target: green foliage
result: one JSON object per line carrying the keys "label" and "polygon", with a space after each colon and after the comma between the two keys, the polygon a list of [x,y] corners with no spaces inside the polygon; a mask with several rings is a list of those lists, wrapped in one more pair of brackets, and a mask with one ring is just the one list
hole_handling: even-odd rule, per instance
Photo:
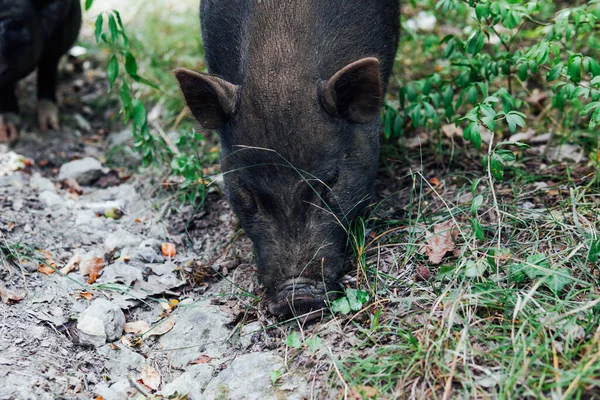
{"label": "green foliage", "polygon": [[331,311],[334,313],[340,313],[346,315],[352,311],[356,312],[361,310],[369,301],[369,294],[365,291],[356,289],[352,289],[348,288],[345,292],[345,296],[338,299],[332,302],[331,307]]}
{"label": "green foliage", "polygon": [[[462,32],[447,35],[442,40],[404,28],[406,45],[421,46],[434,68],[414,74],[401,85],[398,95],[399,108],[387,103],[383,113],[384,134],[387,139],[401,137],[406,129],[421,129],[438,130],[447,123],[462,126],[464,139],[482,151],[482,137],[503,138],[525,127],[532,112],[530,104],[525,99],[530,94],[529,85],[540,86],[552,92],[552,110],[556,114],[554,120],[570,130],[579,128],[594,130],[600,122],[600,67],[598,63],[599,52],[600,0],[594,0],[557,10],[553,2],[542,0],[535,1],[513,0],[492,1],[488,0],[412,0],[414,6],[437,11],[438,21],[456,26]],[[503,179],[504,163],[511,162],[503,151],[484,161],[496,179]]]}
{"label": "green foliage", "polygon": [[[112,10],[98,15],[95,24],[95,35],[97,42],[110,50],[110,56],[107,68],[107,75],[111,92],[117,86],[121,105],[121,114],[125,123],[131,123],[135,149],[142,155],[142,162],[145,167],[155,163],[170,166],[174,175],[185,178],[179,187],[181,194],[180,198],[182,202],[203,202],[207,193],[206,186],[209,182],[204,179],[204,171],[207,166],[214,164],[218,157],[215,153],[198,151],[198,146],[205,141],[204,137],[192,129],[179,130],[180,135],[175,145],[169,145],[164,134],[161,136],[151,131],[149,124],[147,110],[142,99],[141,88],[145,87],[162,95],[164,90],[158,85],[140,74],[133,44],[126,33],[119,11]],[[85,5],[87,10],[93,2],[88,0]]]}

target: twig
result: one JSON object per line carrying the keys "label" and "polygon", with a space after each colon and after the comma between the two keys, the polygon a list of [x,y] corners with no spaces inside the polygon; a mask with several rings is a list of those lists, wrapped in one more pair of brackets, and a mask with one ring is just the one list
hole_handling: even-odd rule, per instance
{"label": "twig", "polygon": [[180,152],[157,122],[153,120],[152,124],[155,129],[156,129],[170,149],[173,153],[179,157],[181,154]]}

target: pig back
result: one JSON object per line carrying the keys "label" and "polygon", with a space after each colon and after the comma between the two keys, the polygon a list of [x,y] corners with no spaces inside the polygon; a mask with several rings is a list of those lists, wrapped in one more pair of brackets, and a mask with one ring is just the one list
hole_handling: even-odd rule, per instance
{"label": "pig back", "polygon": [[209,71],[237,85],[242,85],[249,76],[271,77],[284,74],[289,76],[324,80],[330,78],[339,69],[352,62],[365,57],[377,57],[380,61],[384,90],[393,65],[399,35],[399,0],[201,0],[201,19],[205,58]]}

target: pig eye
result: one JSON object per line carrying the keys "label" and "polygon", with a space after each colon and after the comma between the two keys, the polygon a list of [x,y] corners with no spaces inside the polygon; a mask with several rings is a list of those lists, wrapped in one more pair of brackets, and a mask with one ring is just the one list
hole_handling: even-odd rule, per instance
{"label": "pig eye", "polygon": [[323,181],[323,189],[321,193],[321,197],[325,202],[329,203],[332,201],[333,195],[332,190],[334,186],[335,186],[339,179],[340,174],[337,170],[330,178],[325,181]]}
{"label": "pig eye", "polygon": [[240,188],[236,193],[235,198],[235,202],[239,204],[244,210],[248,211],[254,208],[255,204],[254,197],[250,191],[244,188]]}

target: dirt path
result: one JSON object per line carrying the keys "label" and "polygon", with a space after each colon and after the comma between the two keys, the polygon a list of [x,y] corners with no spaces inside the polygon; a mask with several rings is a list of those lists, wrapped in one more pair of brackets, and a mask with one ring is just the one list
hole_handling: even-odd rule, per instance
{"label": "dirt path", "polygon": [[[161,178],[150,173],[132,176],[116,163],[115,148],[126,149],[131,139],[127,131],[108,133],[105,113],[96,112],[91,102],[105,89],[93,73],[72,76],[62,89],[64,99],[63,130],[45,134],[26,128],[15,148],[0,147],[0,290],[3,297],[0,310],[0,399],[25,399],[86,398],[121,399],[160,394],[168,397],[254,399],[311,397],[307,379],[287,361],[282,329],[265,329],[274,323],[262,313],[256,294],[255,273],[248,241],[237,233],[227,204],[218,193],[210,196],[207,210],[196,214],[189,206],[181,209],[159,185]],[[161,244],[173,243],[177,255],[166,257]],[[135,153],[126,151],[124,160],[135,165]],[[30,81],[25,83],[26,92],[32,89]],[[75,268],[69,272],[62,269],[69,265]]]}

